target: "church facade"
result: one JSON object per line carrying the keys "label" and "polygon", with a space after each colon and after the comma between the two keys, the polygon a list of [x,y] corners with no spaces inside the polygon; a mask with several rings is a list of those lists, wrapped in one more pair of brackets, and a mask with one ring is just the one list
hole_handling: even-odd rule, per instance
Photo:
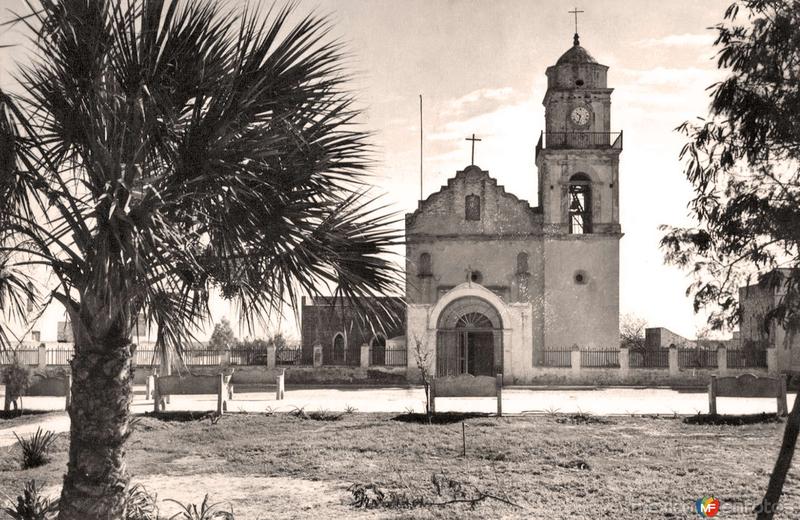
{"label": "church facade", "polygon": [[359,344],[406,344],[408,379],[419,378],[415,350],[429,350],[430,371],[439,376],[467,374],[493,376],[501,373],[507,384],[530,382],[547,362],[548,350],[568,350],[576,345],[583,349],[617,349],[619,345],[619,242],[622,236],[619,221],[619,159],[622,148],[622,132],[611,132],[611,89],[607,85],[607,66],[598,63],[579,43],[576,33],[574,45],[546,70],[548,85],[543,102],[546,110],[544,129],[535,148],[535,161],[538,172],[538,205],[534,206],[506,191],[487,171],[473,164],[456,173],[439,191],[430,195],[405,220],[406,251],[405,336],[377,337],[368,342],[339,331],[333,323],[321,326],[312,303],[303,307],[303,348],[307,358],[315,348],[323,352],[322,362],[328,364],[323,351],[342,337],[351,338],[344,347],[355,350]]}
{"label": "church facade", "polygon": [[[619,220],[619,158],[622,147],[622,133],[611,133],[611,89],[607,85],[607,67],[600,64],[580,45],[576,34],[574,45],[547,69],[548,87],[544,97],[545,128],[536,147],[539,206],[533,206],[509,193],[486,171],[473,164],[460,171],[442,189],[419,202],[417,210],[406,216],[406,263],[407,341],[409,353],[419,346],[431,350],[434,373],[439,376],[464,374],[483,375],[502,374],[506,384],[530,381],[545,362],[546,350],[565,350],[577,345],[584,349],[617,349],[619,344],[619,242],[622,236]],[[413,356],[409,354],[409,372],[415,371]]]}

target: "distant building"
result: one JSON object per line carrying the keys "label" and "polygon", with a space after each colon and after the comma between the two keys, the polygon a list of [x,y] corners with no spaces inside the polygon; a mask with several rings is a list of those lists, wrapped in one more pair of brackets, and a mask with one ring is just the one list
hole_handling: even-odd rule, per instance
{"label": "distant building", "polygon": [[740,332],[740,341],[743,349],[753,349],[776,348],[778,367],[782,370],[800,370],[800,335],[789,335],[782,325],[773,320],[767,320],[769,313],[781,304],[786,292],[786,280],[791,273],[789,269],[779,269],[760,279],[757,283],[739,288],[739,300],[741,309]]}

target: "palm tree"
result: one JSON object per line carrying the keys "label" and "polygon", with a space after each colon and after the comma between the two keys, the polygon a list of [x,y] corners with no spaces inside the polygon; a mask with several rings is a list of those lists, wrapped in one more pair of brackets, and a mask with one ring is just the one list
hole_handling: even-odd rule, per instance
{"label": "palm tree", "polygon": [[400,269],[386,255],[400,239],[393,219],[364,194],[371,154],[366,133],[353,125],[358,113],[346,88],[343,47],[328,36],[331,26],[325,19],[311,14],[292,24],[292,8],[235,12],[202,0],[39,0],[28,15],[15,19],[29,32],[36,55],[18,69],[19,94],[0,93],[0,220],[0,255],[7,257],[5,289],[23,299],[31,266],[46,266],[56,283],[39,289],[43,306],[53,298],[66,308],[75,337],[69,461],[61,496],[59,519],[121,518],[128,479],[123,455],[132,396],[131,331],[140,313],[158,330],[158,342],[176,351],[208,317],[209,292],[215,289],[236,301],[248,322],[297,301],[298,295],[335,287],[337,296],[362,303],[359,297],[398,290]]}

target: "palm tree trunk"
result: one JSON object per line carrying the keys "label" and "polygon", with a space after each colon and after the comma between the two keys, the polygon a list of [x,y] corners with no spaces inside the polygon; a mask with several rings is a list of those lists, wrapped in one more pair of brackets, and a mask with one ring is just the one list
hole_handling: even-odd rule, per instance
{"label": "palm tree trunk", "polygon": [[765,495],[757,510],[756,520],[772,520],[776,512],[786,478],[790,468],[800,428],[800,396],[795,398],[793,406],[786,423],[781,447],[771,475]]}
{"label": "palm tree trunk", "polygon": [[71,421],[69,459],[60,501],[58,520],[106,520],[123,518],[125,491],[129,483],[124,458],[124,446],[128,433],[132,387],[132,346],[130,340],[117,333],[115,337],[107,337],[100,341],[79,344],[80,338],[76,334],[76,351],[72,363],[72,398],[69,414]]}

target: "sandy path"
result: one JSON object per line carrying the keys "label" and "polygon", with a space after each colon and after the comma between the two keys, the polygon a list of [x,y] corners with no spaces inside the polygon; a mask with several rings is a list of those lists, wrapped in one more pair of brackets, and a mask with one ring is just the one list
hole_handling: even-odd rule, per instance
{"label": "sandy path", "polygon": [[38,421],[11,427],[0,429],[0,447],[10,446],[16,443],[15,433],[20,436],[34,434],[39,426],[44,430],[50,430],[58,433],[68,431],[70,427],[70,421],[68,415],[66,413],[55,416],[52,416],[42,421]]}

